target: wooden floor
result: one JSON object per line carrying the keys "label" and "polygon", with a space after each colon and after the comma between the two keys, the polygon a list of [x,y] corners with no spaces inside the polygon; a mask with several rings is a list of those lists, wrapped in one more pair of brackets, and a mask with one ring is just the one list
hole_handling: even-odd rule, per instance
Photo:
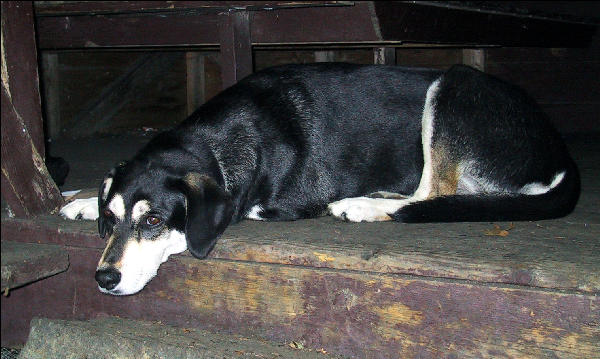
{"label": "wooden floor", "polygon": [[[523,357],[598,357],[600,350],[600,218],[600,135],[569,139],[569,145],[582,173],[582,196],[575,211],[563,219],[534,222],[430,224],[366,223],[356,224],[341,222],[329,217],[291,222],[270,223],[245,221],[228,228],[208,260],[198,261],[186,253],[174,257],[162,266],[157,277],[139,294],[128,297],[114,297],[101,294],[94,283],[93,272],[104,243],[97,235],[95,222],[74,222],[51,216],[38,218],[33,221],[2,218],[2,240],[63,245],[69,255],[70,267],[66,272],[14,291],[2,299],[2,345],[23,341],[28,329],[29,318],[36,316],[70,319],[86,319],[112,315],[135,319],[158,320],[174,325],[253,335],[282,342],[299,341],[305,345],[356,358],[417,357]],[[83,142],[55,143],[53,155],[61,155],[70,162],[73,170],[65,189],[90,187],[99,182],[106,170],[118,161],[114,150],[133,151],[145,138],[127,141],[114,137],[86,147]],[[98,162],[93,155],[97,151],[108,154]]]}

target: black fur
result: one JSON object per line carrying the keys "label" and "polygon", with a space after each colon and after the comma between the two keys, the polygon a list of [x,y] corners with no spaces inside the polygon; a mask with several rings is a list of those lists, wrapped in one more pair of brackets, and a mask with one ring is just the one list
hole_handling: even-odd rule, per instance
{"label": "black fur", "polygon": [[[395,220],[405,222],[446,222],[469,221],[534,220],[562,217],[571,212],[577,203],[580,191],[580,181],[578,171],[559,134],[552,126],[546,115],[530,96],[517,87],[466,66],[455,66],[443,75],[435,105],[436,110],[433,143],[442,142],[454,158],[473,161],[478,165],[471,171],[474,176],[485,177],[501,185],[504,192],[448,196],[444,196],[416,203],[403,208],[392,216]],[[513,192],[531,182],[550,183],[554,175],[562,171],[566,171],[565,179],[555,188],[546,194],[533,196]]]}

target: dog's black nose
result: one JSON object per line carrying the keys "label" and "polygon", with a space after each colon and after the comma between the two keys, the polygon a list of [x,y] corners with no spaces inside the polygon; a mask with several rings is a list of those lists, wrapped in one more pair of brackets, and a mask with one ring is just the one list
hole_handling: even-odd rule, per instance
{"label": "dog's black nose", "polygon": [[119,282],[120,282],[121,276],[120,272],[114,269],[111,268],[107,269],[103,269],[96,271],[95,278],[99,285],[101,287],[107,290],[110,290],[116,287]]}

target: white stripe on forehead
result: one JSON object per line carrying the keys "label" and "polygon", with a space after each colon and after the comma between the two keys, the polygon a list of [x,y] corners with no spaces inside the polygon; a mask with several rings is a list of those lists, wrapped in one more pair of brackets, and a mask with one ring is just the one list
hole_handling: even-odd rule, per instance
{"label": "white stripe on forehead", "polygon": [[111,177],[104,179],[104,187],[102,195],[102,200],[105,201],[107,201],[106,200],[112,184],[113,182],[113,178]]}
{"label": "white stripe on forehead", "polygon": [[138,222],[139,220],[142,216],[150,211],[150,203],[146,200],[140,200],[133,206],[132,213],[131,217],[134,222]]}
{"label": "white stripe on forehead", "polygon": [[124,220],[125,216],[125,205],[122,196],[119,194],[115,194],[109,204],[108,207],[117,218],[121,220]]}

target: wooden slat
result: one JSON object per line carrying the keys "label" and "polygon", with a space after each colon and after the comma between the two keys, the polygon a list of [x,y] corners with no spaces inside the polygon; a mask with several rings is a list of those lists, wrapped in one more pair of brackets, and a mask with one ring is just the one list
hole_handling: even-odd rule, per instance
{"label": "wooden slat", "polygon": [[306,267],[210,259],[202,261],[190,257],[178,256],[165,263],[154,280],[141,292],[133,296],[117,297],[100,294],[92,276],[96,263],[90,259],[99,256],[102,250],[70,247],[71,267],[69,271],[11,293],[11,297],[2,300],[2,345],[23,341],[29,327],[22,323],[34,315],[68,319],[73,318],[83,319],[111,315],[134,319],[157,320],[173,325],[255,335],[281,342],[298,341],[311,348],[323,348],[329,352],[357,358],[410,357],[542,357],[551,353],[563,358],[593,357],[597,353],[600,315],[600,301],[596,295],[590,295],[468,282]]}
{"label": "wooden slat", "polygon": [[[306,7],[306,3],[298,7],[275,6],[272,11],[256,11],[250,26],[254,45],[347,43],[352,46],[358,43],[407,42],[471,45],[580,47],[587,46],[596,30],[595,25],[509,15],[484,13],[462,9],[451,9],[419,3],[381,1],[373,2],[354,2],[352,6],[328,6]],[[215,31],[219,18],[227,14],[199,12],[193,13],[170,12],[172,13],[142,14],[129,13],[117,16],[38,16],[39,46],[44,49],[126,46],[217,46],[219,38]],[[350,5],[348,2],[333,5]],[[240,9],[250,9],[241,5]]]}
{"label": "wooden slat", "polygon": [[68,254],[64,248],[60,246],[44,244],[36,244],[22,243],[10,241],[6,237],[1,242],[2,264],[1,268],[2,276],[2,281],[1,285],[2,291],[25,285],[30,283],[65,271],[69,266]]}
{"label": "wooden slat", "polygon": [[[136,16],[132,14],[116,16],[76,16],[38,17],[37,22],[39,37],[38,45],[42,49],[71,49],[76,48],[162,46],[218,46],[220,37],[218,31],[220,21],[229,14],[198,14],[191,16],[176,14],[157,16]],[[310,42],[336,42],[381,41],[376,35],[366,3],[358,3],[354,6],[282,9],[273,11],[264,11],[254,12],[252,21],[250,25],[253,44],[264,44]]]}
{"label": "wooden slat", "polygon": [[[516,284],[537,287],[574,290],[593,293],[600,292],[600,259],[598,255],[597,228],[600,223],[575,216],[563,220],[516,223],[506,237],[486,235],[495,231],[495,225],[482,223],[405,225],[394,223],[372,223],[348,224],[329,217],[311,220],[269,223],[245,221],[228,228],[211,254],[211,258],[306,266],[383,273],[396,273],[494,283]],[[66,245],[72,243],[93,248],[103,248],[105,242],[98,237],[95,222],[65,221],[56,217],[38,217],[35,222],[15,219],[3,219],[2,235],[13,236],[18,233],[24,242],[43,236],[47,243]],[[509,223],[499,223],[502,229],[511,228]]]}
{"label": "wooden slat", "polygon": [[377,34],[377,25],[369,10],[369,2],[355,2],[355,6],[343,7],[311,8],[295,9],[284,9],[273,12],[255,12],[251,25],[253,44],[269,45],[291,43],[336,43],[377,42],[382,40]]}
{"label": "wooden slat", "polygon": [[186,70],[186,113],[188,116],[192,113],[205,102],[205,91],[206,85],[205,68],[204,64],[206,55],[199,52],[185,52]]}
{"label": "wooden slat", "polygon": [[219,26],[220,57],[222,84],[223,88],[230,87],[243,78],[253,73],[252,45],[252,40],[250,30],[250,14],[246,11],[234,12],[222,17]]}
{"label": "wooden slat", "polygon": [[374,49],[374,64],[379,64],[383,65],[396,66],[396,49],[392,47],[380,47]]}
{"label": "wooden slat", "polygon": [[218,28],[219,16],[214,14],[202,14],[194,16],[175,15],[160,17],[147,16],[137,17],[133,15],[111,16],[103,16],[45,17],[37,18],[38,40],[38,46],[42,49],[76,49],[106,47],[169,46],[178,45],[182,46],[191,45],[201,46],[205,45],[218,46]]}
{"label": "wooden slat", "polygon": [[310,7],[329,6],[347,6],[353,3],[350,1],[90,1],[72,1],[68,2],[60,1],[35,1],[35,8],[36,16],[87,15],[137,13],[150,13],[181,12],[183,11],[197,13],[198,12],[220,12],[234,10],[269,10],[283,8]]}
{"label": "wooden slat", "polygon": [[335,356],[307,349],[299,350],[283,343],[273,343],[260,339],[237,335],[231,335],[221,332],[211,332],[200,329],[171,327],[160,322],[137,321],[114,317],[86,321],[64,320],[37,318],[32,320],[31,330],[27,343],[20,353],[20,358],[83,358],[98,357],[98,353],[109,353],[112,358],[162,358],[177,359],[200,358],[246,358],[331,359]]}

